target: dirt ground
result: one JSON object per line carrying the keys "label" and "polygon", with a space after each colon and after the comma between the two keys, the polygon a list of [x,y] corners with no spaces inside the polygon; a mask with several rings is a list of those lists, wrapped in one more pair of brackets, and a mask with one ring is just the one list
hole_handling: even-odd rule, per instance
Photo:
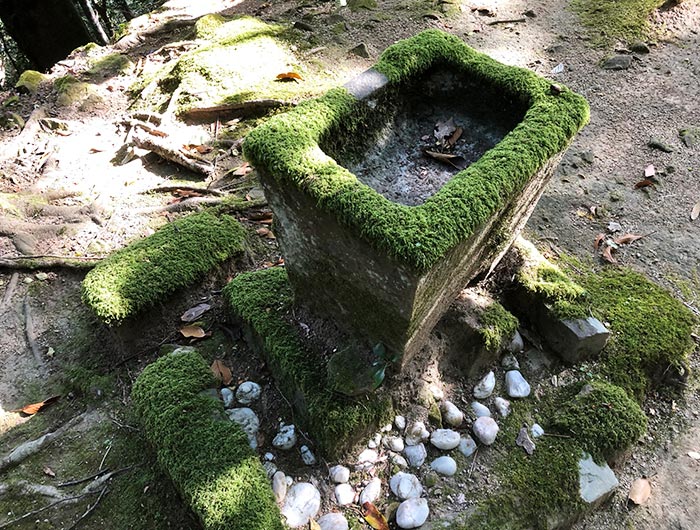
{"label": "dirt ground", "polygon": [[[564,251],[603,267],[593,248],[597,233],[632,233],[646,236],[612,254],[617,261],[647,274],[677,295],[690,309],[700,316],[700,220],[691,221],[691,212],[700,199],[700,137],[693,147],[682,142],[678,130],[700,126],[700,2],[691,0],[653,14],[648,53],[630,53],[627,42],[593,47],[590,33],[563,0],[517,0],[462,3],[460,12],[447,17],[431,2],[380,0],[378,10],[337,8],[335,1],[279,2],[211,0],[207,2],[168,2],[169,10],[144,22],[144,27],[153,27],[169,17],[189,18],[212,12],[249,14],[280,23],[304,22],[299,38],[309,39],[314,59],[343,83],[373,64],[380,52],[394,41],[430,27],[451,31],[476,48],[506,63],[526,67],[584,94],[591,106],[591,122],[575,139],[526,228],[528,237],[554,255]],[[48,116],[66,121],[67,130],[59,134],[41,129],[25,144],[18,141],[18,128],[0,131],[0,270],[2,337],[0,344],[0,413],[59,394],[65,396],[54,411],[28,421],[13,413],[3,413],[0,433],[23,421],[0,439],[2,455],[21,441],[51,430],[76,414],[95,409],[89,428],[47,451],[45,465],[20,467],[19,476],[39,482],[49,476],[45,467],[60,469],[65,480],[94,473],[103,454],[104,464],[118,469],[121,460],[141,466],[141,450],[118,445],[133,429],[128,411],[128,391],[136,375],[155,355],[158,344],[178,340],[178,319],[184,310],[205,299],[215,305],[211,321],[223,320],[218,292],[236,269],[221,270],[199,285],[164,302],[139,320],[114,331],[99,325],[80,301],[81,269],[60,267],[31,270],[18,268],[12,260],[22,255],[67,256],[81,259],[104,256],[135,238],[144,236],[190,207],[171,192],[145,193],[161,186],[202,185],[202,179],[152,154],[130,153],[124,146],[131,128],[126,90],[138,75],[134,71],[99,82],[100,101],[88,107],[58,107],[48,92],[22,96],[13,110],[27,120],[37,107],[46,106]],[[616,469],[621,488],[608,506],[575,525],[577,529],[694,529],[700,520],[700,462],[687,455],[700,449],[700,400],[695,376],[684,399],[677,402],[652,394],[644,408],[650,419],[650,432]],[[196,525],[181,508],[171,487],[150,461],[138,481],[141,510],[152,512],[139,528],[191,528]],[[261,193],[253,181],[222,174],[243,164],[234,147],[217,157],[217,176],[204,183],[254,200]],[[179,39],[176,33],[148,35],[126,51],[137,66],[153,52]],[[650,477],[653,493],[646,506],[631,508],[625,499],[628,486],[638,476]],[[119,504],[109,496],[84,527],[137,528],[127,522],[111,521],[108,511]],[[258,268],[276,263],[275,244],[262,233],[256,254],[243,267]],[[198,143],[214,134],[211,125],[177,127],[182,143]],[[632,54],[631,66],[624,70],[603,70],[601,62],[615,53]],[[57,64],[54,75],[82,71],[86,59],[79,55]],[[26,528],[60,528],[40,515],[28,518]],[[635,188],[651,164],[656,172],[654,186]],[[36,505],[5,507],[0,490],[0,505],[16,517],[35,509]],[[266,377],[259,366],[242,366],[240,376]],[[238,216],[253,229],[267,226],[256,221],[265,215]],[[348,50],[364,42],[370,55],[365,59]],[[228,337],[216,345],[230,353],[237,339]],[[81,509],[63,512],[62,525],[80,516]],[[123,484],[110,493],[115,498],[135,492]],[[669,147],[672,153],[649,146],[651,138]],[[86,458],[71,458],[80,446]],[[523,18],[521,22],[493,22]],[[3,101],[15,92],[0,94]]]}

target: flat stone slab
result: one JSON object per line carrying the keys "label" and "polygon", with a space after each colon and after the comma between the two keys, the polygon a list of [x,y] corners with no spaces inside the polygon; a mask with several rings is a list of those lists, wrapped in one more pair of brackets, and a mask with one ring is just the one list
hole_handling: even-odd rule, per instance
{"label": "flat stone slab", "polygon": [[590,505],[596,506],[602,503],[610,497],[619,484],[618,480],[611,468],[606,463],[602,466],[595,463],[590,454],[584,454],[578,463],[579,471],[579,488],[581,499],[585,502]]}
{"label": "flat stone slab", "polygon": [[584,319],[566,320],[557,319],[547,308],[542,308],[538,317],[538,330],[552,348],[556,352],[567,362],[573,364],[597,356],[605,346],[610,336],[609,330],[596,318],[590,317]]}

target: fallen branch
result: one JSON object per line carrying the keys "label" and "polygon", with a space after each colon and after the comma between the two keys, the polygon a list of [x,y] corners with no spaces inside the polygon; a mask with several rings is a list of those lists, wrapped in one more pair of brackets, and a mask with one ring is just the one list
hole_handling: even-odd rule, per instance
{"label": "fallen branch", "polygon": [[527,18],[523,17],[522,18],[510,19],[506,19],[494,20],[490,22],[487,23],[487,25],[491,26],[499,24],[516,23],[526,22]]}
{"label": "fallen branch", "polygon": [[179,116],[182,119],[197,121],[213,121],[218,118],[225,117],[248,117],[254,115],[268,112],[273,109],[279,108],[283,106],[295,106],[297,103],[271,99],[263,99],[261,100],[253,100],[242,102],[208,107],[194,108],[181,112]]}
{"label": "fallen branch", "polygon": [[162,157],[186,168],[192,171],[209,177],[213,172],[214,167],[210,163],[194,159],[182,152],[179,147],[175,147],[166,140],[146,133],[139,128],[134,128],[131,140],[136,147],[151,151]]}
{"label": "fallen branch", "polygon": [[191,191],[199,193],[213,195],[219,197],[224,196],[224,194],[218,190],[194,186],[181,185],[183,186],[171,185],[166,186],[162,186],[150,189],[143,192],[143,194],[150,193],[168,193],[180,191]]}
{"label": "fallen branch", "polygon": [[99,504],[108,489],[106,484],[101,491],[97,499],[93,504],[89,505],[88,509],[66,530],[74,530],[82,520],[86,518],[89,514],[93,512]]}
{"label": "fallen branch", "polygon": [[97,478],[102,476],[110,472],[109,469],[103,469],[89,476],[57,484],[57,488],[68,487],[83,483]]}
{"label": "fallen branch", "polygon": [[150,207],[142,208],[137,210],[137,214],[168,213],[174,213],[199,209],[203,206],[219,205],[225,202],[224,197],[193,197],[184,200],[163,206]]}
{"label": "fallen branch", "polygon": [[23,520],[43,512],[56,506],[63,503],[71,502],[75,502],[79,500],[85,496],[85,494],[80,494],[75,496],[62,498],[48,505],[38,509],[29,512],[19,517],[6,522],[0,525],[0,529],[7,528]]}
{"label": "fallen branch", "polygon": [[37,343],[37,334],[35,328],[28,296],[25,296],[24,303],[25,329],[25,333],[28,345],[38,365],[43,367],[43,359]]}
{"label": "fallen branch", "polygon": [[2,300],[0,303],[0,309],[5,307],[10,302],[16,288],[18,281],[19,274],[16,271],[11,277],[7,287],[5,290]]}
{"label": "fallen branch", "polygon": [[103,257],[76,257],[45,255],[31,255],[27,256],[9,257],[0,258],[0,269],[21,270],[35,270],[55,268],[78,269],[88,269],[93,267],[103,259]]}
{"label": "fallen branch", "polygon": [[0,473],[11,467],[20,463],[29,457],[39,452],[39,451],[79,423],[83,420],[83,414],[76,416],[61,426],[53,432],[47,433],[36,439],[23,443],[18,446],[0,461]]}

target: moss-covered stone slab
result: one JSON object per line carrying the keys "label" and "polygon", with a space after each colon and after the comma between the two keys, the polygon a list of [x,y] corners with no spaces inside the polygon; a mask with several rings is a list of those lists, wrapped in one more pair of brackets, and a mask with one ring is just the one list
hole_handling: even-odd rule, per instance
{"label": "moss-covered stone slab", "polygon": [[299,334],[299,328],[290,320],[294,301],[291,287],[285,270],[279,267],[238,275],[224,288],[224,294],[233,318],[243,324],[248,342],[268,363],[282,391],[292,404],[303,426],[311,435],[321,451],[327,455],[336,456],[363,437],[371,434],[392,417],[392,405],[390,397],[382,390],[361,397],[346,397],[334,391],[328,379],[327,358],[304,345]]}
{"label": "moss-covered stone slab", "polygon": [[87,274],[82,284],[82,301],[91,308],[100,319],[109,324],[118,324],[173,292],[194,282],[202,277],[215,266],[243,251],[245,230],[233,217],[205,212],[191,215],[168,224],[149,237],[139,240],[112,254]]}
{"label": "moss-covered stone slab", "polygon": [[205,391],[216,386],[209,367],[202,357],[192,348],[178,348],[145,368],[133,386],[132,400],[148,441],[155,447],[159,464],[171,479],[187,503],[200,520],[205,530],[283,530],[280,514],[265,471],[257,455],[250,449],[247,436],[239,426],[227,418],[222,402]]}
{"label": "moss-covered stone slab", "polygon": [[15,88],[28,92],[32,94],[36,93],[42,83],[47,82],[50,78],[46,75],[40,72],[33,70],[25,70],[20,76],[15,86]]}
{"label": "moss-covered stone slab", "polygon": [[[529,71],[504,65],[470,48],[457,37],[433,29],[389,47],[364,79],[334,90],[283,115],[275,116],[246,137],[244,154],[258,170],[272,208],[279,222],[276,232],[286,260],[290,279],[300,299],[350,325],[354,331],[403,355],[404,363],[424,345],[429,333],[461,288],[471,279],[497,261],[528,218],[561,154],[589,116],[585,100],[567,89],[551,91],[550,82]],[[410,85],[414,91],[436,71],[446,71],[456,83],[472,84],[471,94],[497,93],[523,112],[522,120],[504,138],[420,205],[410,206],[391,201],[367,185],[330,155],[362,145],[362,139],[377,134],[376,126],[401,105],[401,97]]]}

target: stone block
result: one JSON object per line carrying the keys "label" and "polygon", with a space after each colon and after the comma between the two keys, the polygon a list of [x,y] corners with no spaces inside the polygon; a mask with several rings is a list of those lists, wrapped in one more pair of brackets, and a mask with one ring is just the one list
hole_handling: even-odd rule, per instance
{"label": "stone block", "polygon": [[610,335],[609,331],[598,319],[591,317],[569,320],[558,319],[546,308],[539,310],[538,327],[540,332],[551,348],[561,356],[567,362],[573,364],[597,356],[605,346]]}
{"label": "stone block", "polygon": [[614,490],[618,487],[619,483],[613,471],[606,463],[602,466],[595,463],[590,454],[584,453],[578,464],[579,470],[579,491],[582,500],[590,506],[593,507],[603,503],[613,494]]}

